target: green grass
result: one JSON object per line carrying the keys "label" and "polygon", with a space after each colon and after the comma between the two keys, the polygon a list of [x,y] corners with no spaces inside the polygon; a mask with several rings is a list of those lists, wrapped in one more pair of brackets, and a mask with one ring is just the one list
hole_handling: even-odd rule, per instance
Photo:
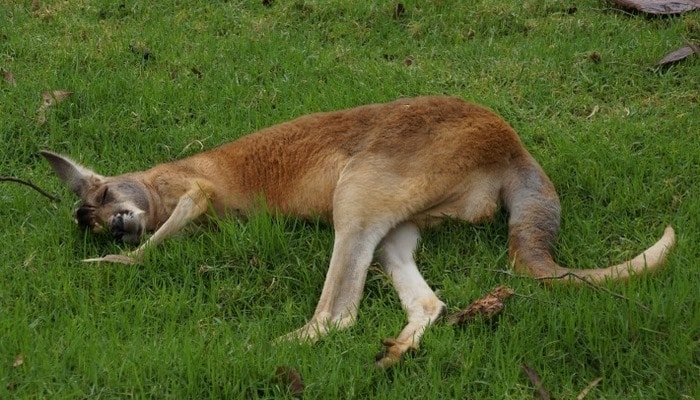
{"label": "green grass", "polygon": [[[0,68],[13,73],[17,86],[0,81],[0,175],[29,179],[63,198],[55,205],[23,185],[0,182],[0,398],[245,398],[289,396],[285,388],[273,379],[277,365],[296,367],[306,382],[305,398],[531,398],[536,390],[520,368],[525,362],[539,372],[548,391],[556,398],[574,398],[593,379],[604,378],[587,398],[687,399],[700,397],[700,273],[700,166],[700,59],[696,57],[666,68],[651,67],[664,54],[700,36],[700,13],[668,18],[648,18],[614,10],[604,1],[404,1],[406,12],[397,19],[391,18],[396,2],[276,1],[268,8],[259,1],[46,1],[34,12],[27,2],[0,1]],[[654,242],[668,222],[678,230],[678,244],[662,273],[607,287],[625,298],[586,288],[543,288],[534,281],[492,272],[507,267],[505,218],[478,227],[453,224],[426,233],[417,257],[426,278],[453,310],[503,283],[517,291],[497,323],[476,323],[459,329],[437,324],[426,335],[421,348],[388,373],[371,368],[381,338],[396,335],[406,322],[397,297],[383,274],[370,273],[357,325],[313,345],[271,345],[272,339],[302,325],[311,316],[322,286],[332,244],[332,230],[325,225],[259,215],[247,222],[223,220],[215,230],[201,230],[174,239],[149,253],[145,267],[84,265],[78,260],[119,251],[117,244],[81,233],[72,222],[73,197],[36,153],[42,148],[63,152],[108,175],[141,169],[224,143],[254,130],[303,114],[423,94],[448,94],[483,103],[499,112],[513,125],[557,186],[563,205],[563,228],[555,250],[560,263],[587,268],[621,261]],[[72,89],[72,97],[48,110],[46,124],[36,123],[43,90]],[[12,366],[21,352],[24,364]]]}

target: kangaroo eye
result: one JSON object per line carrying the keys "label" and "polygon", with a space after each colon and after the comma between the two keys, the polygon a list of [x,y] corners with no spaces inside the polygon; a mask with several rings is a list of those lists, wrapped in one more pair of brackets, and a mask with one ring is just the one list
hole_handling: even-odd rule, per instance
{"label": "kangaroo eye", "polygon": [[105,187],[105,188],[100,198],[100,204],[103,205],[104,205],[107,200],[108,191],[108,187]]}

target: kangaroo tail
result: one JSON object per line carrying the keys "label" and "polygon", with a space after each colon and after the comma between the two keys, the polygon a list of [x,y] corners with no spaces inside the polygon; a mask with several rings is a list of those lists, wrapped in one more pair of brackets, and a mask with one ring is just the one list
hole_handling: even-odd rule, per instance
{"label": "kangaroo tail", "polygon": [[598,269],[573,269],[562,267],[554,261],[551,250],[560,226],[560,203],[553,185],[539,165],[529,154],[525,154],[516,165],[514,172],[505,183],[502,194],[504,204],[509,213],[509,256],[516,270],[527,273],[545,282],[554,282],[579,283],[583,280],[595,283],[611,280],[625,280],[631,276],[656,269],[665,263],[667,252],[675,245],[675,233],[671,226],[666,227],[663,236],[653,245],[637,256],[620,264]]}

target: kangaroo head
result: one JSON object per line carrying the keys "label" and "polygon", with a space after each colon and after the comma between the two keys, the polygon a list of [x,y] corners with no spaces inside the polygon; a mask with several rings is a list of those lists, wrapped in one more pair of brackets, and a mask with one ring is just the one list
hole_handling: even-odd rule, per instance
{"label": "kangaroo head", "polygon": [[41,155],[46,158],[57,175],[82,201],[74,213],[78,225],[97,233],[108,231],[117,239],[129,243],[138,243],[145,232],[148,225],[150,202],[147,189],[141,182],[127,175],[114,177],[104,177],[75,162],[68,158],[49,151],[41,151]]}

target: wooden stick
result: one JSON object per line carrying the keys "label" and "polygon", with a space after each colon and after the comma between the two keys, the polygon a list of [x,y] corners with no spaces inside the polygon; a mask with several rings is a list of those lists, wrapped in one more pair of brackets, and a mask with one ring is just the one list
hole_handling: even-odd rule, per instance
{"label": "wooden stick", "polygon": [[60,202],[59,198],[50,194],[36,185],[31,182],[17,178],[12,177],[0,176],[0,181],[7,181],[14,182],[26,185],[32,188],[51,200],[51,201]]}

